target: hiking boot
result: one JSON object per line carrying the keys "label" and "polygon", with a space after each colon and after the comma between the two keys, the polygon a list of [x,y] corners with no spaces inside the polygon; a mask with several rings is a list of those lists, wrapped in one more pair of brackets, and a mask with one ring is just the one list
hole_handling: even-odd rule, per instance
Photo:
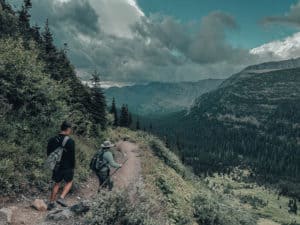
{"label": "hiking boot", "polygon": [[63,198],[60,197],[56,202],[62,206],[63,207],[68,207],[68,205]]}
{"label": "hiking boot", "polygon": [[50,211],[56,208],[56,205],[53,201],[51,204],[50,202],[47,206],[47,210]]}

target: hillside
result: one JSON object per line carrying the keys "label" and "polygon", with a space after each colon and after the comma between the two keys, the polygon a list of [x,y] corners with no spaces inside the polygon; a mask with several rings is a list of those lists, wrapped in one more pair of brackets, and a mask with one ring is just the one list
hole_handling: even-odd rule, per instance
{"label": "hillside", "polygon": [[[295,68],[265,72],[265,67],[262,71],[245,70],[238,74],[234,75],[223,83],[220,88],[198,98],[189,112],[176,113],[162,119],[153,126],[158,126],[157,132],[161,135],[166,135],[175,142],[179,143],[177,145],[185,162],[193,166],[196,172],[211,171],[224,171],[238,165],[250,166],[255,174],[272,180],[289,179],[299,182],[300,148],[299,136],[300,132],[300,107],[300,68]],[[171,123],[176,119],[177,123]],[[169,135],[171,129],[173,134]]]}
{"label": "hillside", "polygon": [[[77,142],[77,158],[89,156],[88,146],[96,143],[94,138],[102,135],[102,131],[106,125],[106,109],[104,97],[101,92],[93,88],[86,88],[77,78],[73,67],[68,59],[67,52],[54,46],[51,32],[47,21],[41,33],[38,27],[30,25],[30,12],[31,4],[29,0],[18,12],[13,11],[10,5],[4,1],[0,1],[0,138],[0,195],[11,195],[29,191],[44,190],[48,188],[49,175],[43,167],[44,160],[46,156],[46,148],[47,140],[58,132],[60,124],[66,119],[74,125],[74,137]],[[82,171],[81,178],[86,177],[87,169],[83,166],[86,159],[79,159],[78,168]]]}
{"label": "hillside", "polygon": [[[69,204],[77,204],[82,201],[89,205],[89,211],[85,214],[72,214],[67,218],[62,217],[58,220],[44,219],[52,212],[37,212],[28,207],[33,197],[28,195],[23,202],[9,203],[6,207],[13,207],[13,225],[22,224],[42,225],[65,224],[89,224],[93,225],[100,224],[157,225],[204,225],[208,224],[223,225],[261,225],[296,224],[300,223],[300,217],[289,212],[288,202],[289,198],[282,196],[279,199],[277,190],[251,182],[248,171],[237,169],[226,175],[215,174],[204,178],[197,177],[187,168],[179,160],[159,139],[144,132],[135,132],[125,129],[108,129],[106,135],[119,145],[114,153],[119,162],[129,159],[122,169],[113,177],[117,187],[111,192],[104,191],[97,195],[96,177],[92,177],[85,182],[80,184],[80,189],[72,193],[68,199]],[[45,193],[40,193],[39,198],[46,198]],[[67,209],[60,209],[66,212]]]}
{"label": "hillside", "polygon": [[[135,143],[138,147],[134,151],[138,156],[141,161],[141,169],[142,179],[138,186],[138,194],[145,200],[139,203],[139,199],[134,206],[134,215],[145,215],[145,209],[148,209],[149,220],[141,220],[140,224],[206,224],[234,225],[243,224],[256,224],[263,225],[270,224],[274,225],[283,224],[299,224],[300,218],[288,212],[289,211],[288,204],[289,198],[282,196],[278,199],[278,190],[259,185],[251,181],[248,171],[239,170],[237,169],[226,175],[222,175],[214,174],[210,176],[202,178],[197,177],[187,168],[183,165],[176,155],[166,148],[163,142],[157,138],[144,132],[135,132],[124,129],[111,130],[110,136],[116,141],[125,139],[131,143]],[[137,217],[140,219],[144,217]]]}
{"label": "hillside", "polygon": [[143,85],[137,85],[119,88],[115,87],[105,90],[105,93],[108,103],[110,103],[114,96],[119,105],[123,104],[127,104],[133,114],[136,114],[142,116],[153,116],[175,112],[189,108],[192,105],[195,98],[201,95],[217,88],[219,84],[221,84],[222,80],[208,79],[210,80],[203,80],[196,82],[167,83],[162,83],[156,82]]}

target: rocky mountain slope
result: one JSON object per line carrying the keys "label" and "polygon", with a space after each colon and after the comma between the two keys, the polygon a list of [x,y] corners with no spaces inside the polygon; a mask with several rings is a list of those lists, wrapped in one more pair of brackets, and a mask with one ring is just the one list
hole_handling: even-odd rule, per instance
{"label": "rocky mountain slope", "polygon": [[222,80],[209,79],[196,82],[168,83],[162,83],[156,82],[144,85],[137,85],[126,87],[119,88],[115,87],[107,89],[105,92],[109,104],[114,96],[118,104],[128,104],[131,112],[138,115],[145,116],[170,113],[185,109],[191,106],[195,98],[201,95],[217,88],[219,84],[221,84]]}

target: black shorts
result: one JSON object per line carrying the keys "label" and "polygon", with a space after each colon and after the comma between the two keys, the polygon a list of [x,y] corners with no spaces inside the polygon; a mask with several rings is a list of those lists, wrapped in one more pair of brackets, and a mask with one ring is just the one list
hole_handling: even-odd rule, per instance
{"label": "black shorts", "polygon": [[74,176],[74,170],[72,169],[64,169],[66,170],[61,170],[53,171],[52,179],[55,183],[59,183],[64,180],[66,183],[67,181],[67,183],[72,181]]}

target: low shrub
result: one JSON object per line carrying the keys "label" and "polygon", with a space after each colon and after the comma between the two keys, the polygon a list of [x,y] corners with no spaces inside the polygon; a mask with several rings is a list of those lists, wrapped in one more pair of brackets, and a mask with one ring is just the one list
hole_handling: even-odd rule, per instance
{"label": "low shrub", "polygon": [[241,209],[233,208],[230,204],[226,204],[225,200],[218,200],[218,201],[211,197],[204,194],[200,194],[195,197],[193,201],[194,209],[194,216],[196,220],[199,225],[252,225],[257,224],[253,217],[248,213]]}
{"label": "low shrub", "polygon": [[240,199],[241,203],[246,204],[250,204],[253,208],[257,209],[258,208],[262,208],[267,206],[267,202],[262,199],[258,198],[259,197],[248,195],[244,195],[246,196],[241,196]]}
{"label": "low shrub", "polygon": [[86,216],[87,224],[94,225],[116,225],[120,224],[125,225],[165,225],[166,222],[162,215],[160,215],[159,211],[151,200],[146,197],[139,194],[135,198],[134,203],[129,196],[127,190],[120,192],[116,191],[110,192],[103,191],[99,193],[95,201],[92,205],[90,212]]}

